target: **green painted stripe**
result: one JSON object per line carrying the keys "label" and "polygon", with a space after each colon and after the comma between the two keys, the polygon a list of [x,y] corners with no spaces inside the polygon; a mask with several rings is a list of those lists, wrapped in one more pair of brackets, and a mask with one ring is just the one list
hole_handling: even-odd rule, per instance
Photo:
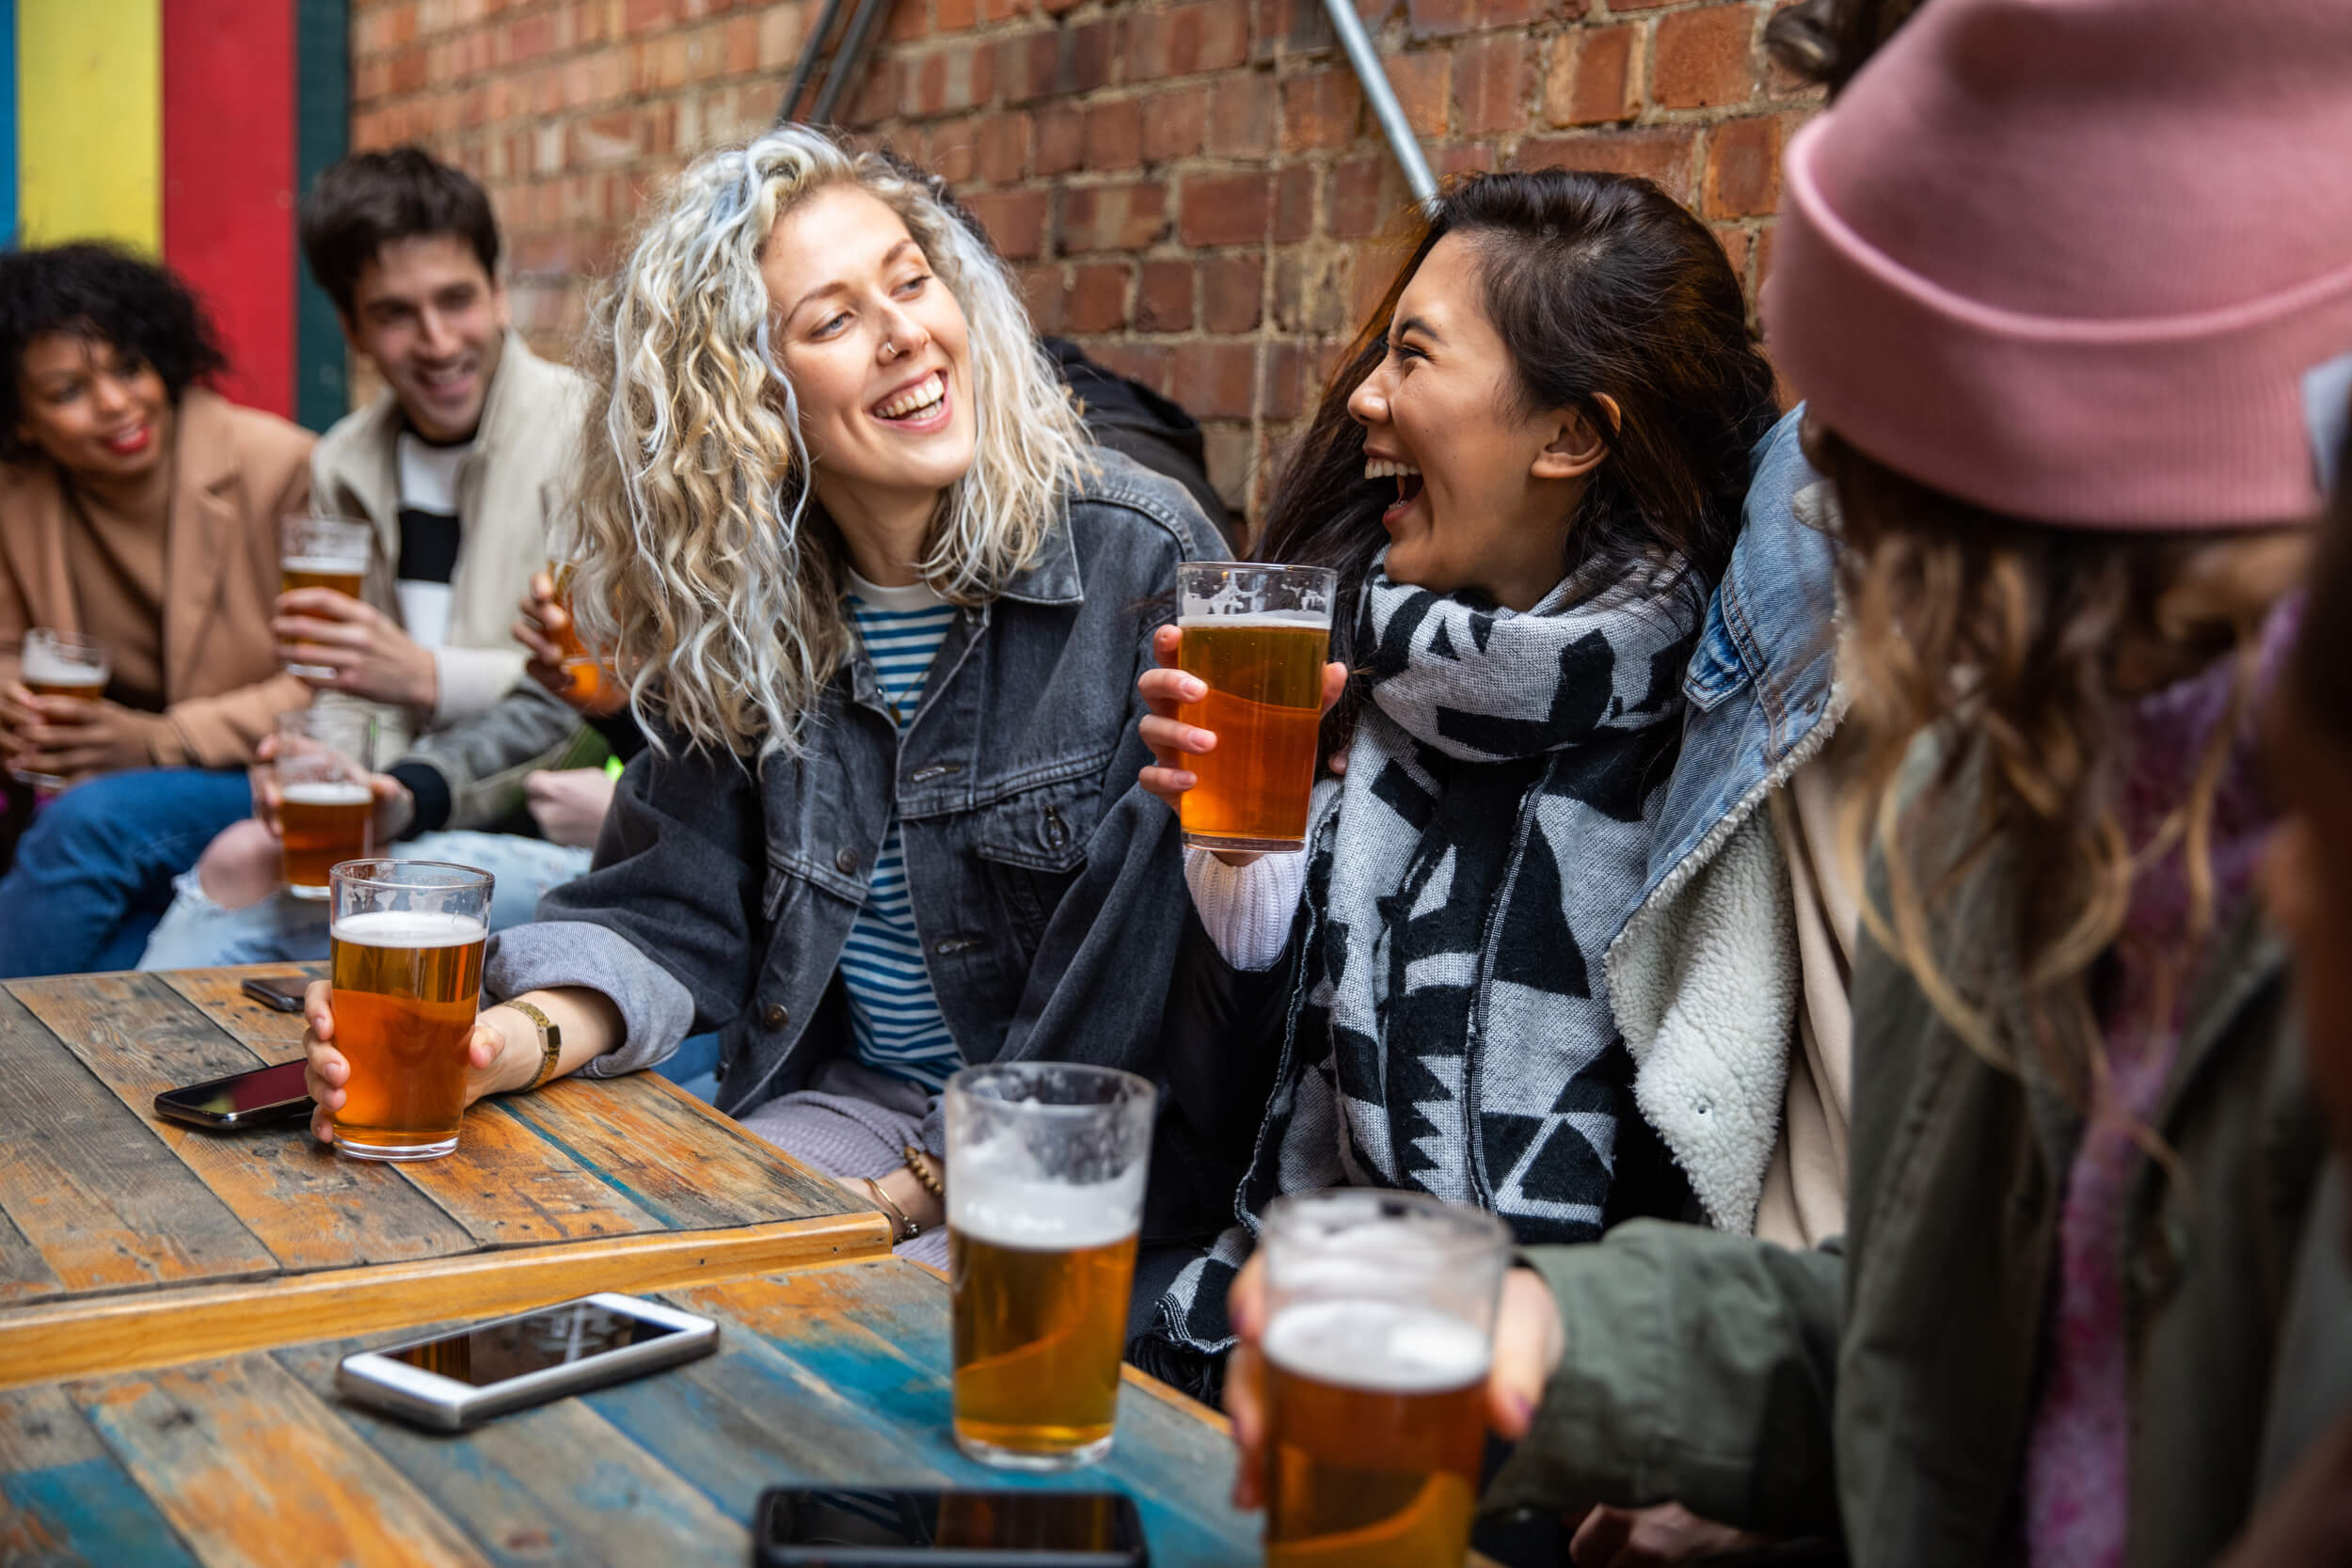
{"label": "green painted stripe", "polygon": [[[349,0],[292,0],[296,7],[296,172],[298,191],[306,192],[320,172],[345,155],[349,145]],[[323,431],[347,410],[345,346],[334,305],[310,278],[297,257],[294,419],[313,431]]]}

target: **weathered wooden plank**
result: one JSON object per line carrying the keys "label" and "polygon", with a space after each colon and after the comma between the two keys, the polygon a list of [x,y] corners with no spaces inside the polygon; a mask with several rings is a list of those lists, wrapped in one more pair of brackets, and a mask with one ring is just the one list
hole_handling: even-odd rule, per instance
{"label": "weathered wooden plank", "polygon": [[0,1564],[86,1565],[95,1568],[132,1563],[194,1568],[167,1524],[107,1450],[91,1427],[56,1385],[0,1396]]}
{"label": "weathered wooden plank", "polygon": [[[474,1539],[501,1568],[548,1563],[678,1568],[740,1568],[750,1546],[743,1515],[730,1514],[670,1467],[671,1456],[655,1457],[579,1400],[571,1399],[497,1419],[460,1438],[424,1434],[355,1406],[342,1406],[344,1422]],[[280,1350],[274,1358],[325,1402],[333,1402],[335,1363],[364,1343],[346,1340]],[[660,1386],[675,1374],[665,1371],[639,1382]]]}
{"label": "weathered wooden plank", "polygon": [[301,1560],[353,1565],[438,1565],[458,1568],[488,1562],[473,1542],[397,1468],[361,1440],[335,1411],[267,1356],[250,1357],[72,1386],[69,1391],[138,1484],[210,1568]]}
{"label": "weathered wooden plank", "polygon": [[532,1094],[507,1097],[501,1103],[512,1115],[565,1153],[622,1189],[642,1208],[674,1227],[714,1227],[843,1212],[861,1208],[835,1183],[808,1170],[728,1119],[708,1115],[700,1102],[652,1073],[617,1081],[566,1078]]}
{"label": "weathered wooden plank", "polygon": [[158,973],[156,977],[205,1014],[216,1026],[271,1064],[300,1058],[305,1023],[301,1015],[282,1013],[245,997],[238,988],[246,977],[301,973],[308,978],[326,978],[327,967],[325,963],[268,964]]}
{"label": "weathered wooden plank", "polygon": [[[485,1246],[507,1246],[658,1230],[663,1225],[619,1191],[508,1114],[495,1101],[473,1108],[464,1121],[457,1151],[446,1159],[404,1165],[401,1174]],[[306,1024],[300,1017],[278,1012],[246,998],[238,988],[247,975],[289,974],[289,965],[261,965],[162,973],[159,978],[224,1031],[270,1062],[298,1060]],[[324,976],[324,964],[297,966],[313,978]],[[641,1092],[632,1081],[625,1092]]]}
{"label": "weathered wooden plank", "polygon": [[[18,1000],[14,986],[0,989],[0,1204],[56,1282],[66,1290],[133,1287],[277,1272],[278,1262],[225,1202],[192,1174],[156,1132],[119,1101]],[[42,1280],[29,1271],[21,1253],[0,1247],[12,1296],[40,1295]]]}
{"label": "weathered wooden plank", "polygon": [[0,1316],[0,1388],[54,1378],[169,1365],[305,1340],[326,1327],[356,1334],[409,1327],[458,1316],[486,1318],[601,1291],[644,1291],[887,1255],[890,1228],[877,1214],[849,1214],[709,1231],[665,1232],[285,1276],[243,1284],[35,1304]]}
{"label": "weathered wooden plank", "polygon": [[[920,1465],[964,1487],[1030,1483],[969,1461],[953,1446],[948,1293],[934,1275],[898,1259],[851,1267],[700,1287],[677,1292],[675,1302],[762,1338],[813,1385],[834,1392],[826,1413],[893,1432]],[[1261,1531],[1257,1519],[1232,1511],[1229,1498],[1234,1455],[1228,1438],[1181,1407],[1131,1384],[1121,1389],[1114,1451],[1100,1466],[1048,1483],[1081,1488],[1111,1484],[1136,1497],[1157,1562],[1202,1564],[1248,1560]],[[861,1481],[858,1472],[834,1469],[825,1479]]]}
{"label": "weathered wooden plank", "polygon": [[222,1135],[154,1117],[151,1104],[156,1092],[261,1066],[250,1050],[225,1035],[177,992],[153,974],[122,974],[15,982],[9,989],[232,1211],[287,1270],[332,1269],[470,1252],[478,1240],[391,1167],[338,1159],[296,1123]]}
{"label": "weathered wooden plank", "polygon": [[[0,1208],[0,1309],[24,1302],[57,1293],[64,1288],[45,1259],[8,1213]],[[0,1186],[0,1201],[6,1201],[7,1189]]]}

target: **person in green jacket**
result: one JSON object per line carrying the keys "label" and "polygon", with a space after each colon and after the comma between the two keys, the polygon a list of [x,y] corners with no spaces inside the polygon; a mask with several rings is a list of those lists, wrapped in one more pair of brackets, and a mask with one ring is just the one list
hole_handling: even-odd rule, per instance
{"label": "person in green jacket", "polygon": [[[2253,1506],[2281,1376],[2280,1328],[2310,1250],[2325,1138],[2292,1020],[2284,954],[2250,895],[2276,809],[2258,774],[2253,717],[2292,645],[2317,491],[2304,377],[2352,348],[2351,32],[2312,0],[2252,0],[2231,10],[2226,46],[2190,0],[1935,0],[1790,147],[1765,320],[1780,369],[1810,400],[1812,453],[1839,503],[1855,719],[1868,737],[1865,822],[1877,835],[1852,993],[1854,1062],[1847,1236],[1815,1252],[1642,1221],[1586,1246],[1530,1249],[1506,1296],[1490,1393],[1496,1429],[1522,1441],[1488,1491],[1489,1508],[1680,1503],[1704,1517],[1770,1535],[1836,1537],[1857,1568],[2208,1564],[2230,1544]],[[1253,1492],[1259,1413],[1237,1374],[1227,1393]],[[1241,1281],[1233,1315],[1247,1338],[1263,1304]]]}

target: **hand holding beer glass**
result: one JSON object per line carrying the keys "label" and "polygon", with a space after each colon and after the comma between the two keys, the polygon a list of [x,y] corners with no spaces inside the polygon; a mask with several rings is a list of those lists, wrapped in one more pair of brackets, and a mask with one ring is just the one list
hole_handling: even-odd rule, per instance
{"label": "hand holding beer glass", "polygon": [[[104,645],[97,638],[38,627],[26,631],[20,653],[19,683],[29,696],[38,699],[68,699],[92,705],[102,700],[111,673],[110,660]],[[12,777],[43,791],[61,789],[71,781],[63,775],[33,767],[12,767]],[[26,750],[20,736],[17,750]]]}
{"label": "hand holding beer glass", "polygon": [[475,868],[435,862],[366,860],[339,863],[331,872],[331,1040],[348,1069],[332,1115],[335,1148],[347,1158],[410,1162],[447,1155],[456,1148],[481,986],[493,879]]}
{"label": "hand holding beer glass", "polygon": [[[1179,567],[1180,610],[1171,668],[1148,672],[1138,683],[1153,712],[1142,721],[1142,736],[1158,759],[1141,777],[1145,787],[1177,806],[1185,842],[1233,859],[1303,850],[1322,715],[1344,686],[1345,669],[1326,663],[1338,575],[1330,569],[1239,562],[1191,562]],[[1171,661],[1166,629],[1154,641],[1163,665]]]}
{"label": "hand holding beer glass", "polygon": [[[1459,1568],[1468,1549],[1486,1427],[1491,1334],[1511,1245],[1509,1231],[1494,1215],[1418,1194],[1351,1188],[1291,1196],[1267,1206],[1261,1246],[1263,1295],[1236,1282],[1235,1324],[1258,1330],[1254,1361],[1238,1358],[1228,1382],[1237,1427],[1260,1445],[1269,1568]],[[1259,1363],[1263,1382],[1249,1384]]]}
{"label": "hand holding beer glass", "polygon": [[1003,1467],[1055,1472],[1099,1461],[1111,1448],[1131,1287],[1142,1209],[1155,1095],[1152,1084],[1131,1073],[1077,1065],[1030,1062],[971,1067],[951,1077],[946,1092],[955,1439],[967,1457]]}
{"label": "hand holding beer glass", "polygon": [[605,669],[586,646],[571,615],[572,567],[550,561],[545,571],[532,575],[512,634],[532,655],[526,672],[563,701],[583,715],[599,716],[617,711],[628,701],[626,685]]}
{"label": "hand holding beer glass", "polygon": [[329,871],[340,862],[362,860],[373,853],[375,798],[366,765],[373,752],[374,721],[364,709],[310,707],[279,714],[271,761],[276,787],[276,814],[287,891],[297,898],[324,900],[330,895]]}
{"label": "hand holding beer glass", "polygon": [[[281,595],[308,588],[330,590],[356,601],[360,599],[374,541],[373,528],[366,520],[313,515],[294,515],[281,520]],[[287,663],[290,673],[331,681],[339,672],[332,666],[297,661]]]}

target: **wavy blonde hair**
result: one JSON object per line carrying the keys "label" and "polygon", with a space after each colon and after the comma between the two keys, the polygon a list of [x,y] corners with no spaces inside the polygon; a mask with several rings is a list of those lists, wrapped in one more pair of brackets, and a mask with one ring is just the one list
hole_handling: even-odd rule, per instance
{"label": "wavy blonde hair", "polygon": [[967,318],[977,445],[971,469],[943,494],[916,574],[958,605],[983,604],[1034,560],[1056,526],[1081,465],[1085,441],[1071,397],[1041,352],[1008,269],[928,180],[885,155],[853,152],[828,135],[794,125],[701,158],[677,179],[643,227],[625,266],[596,300],[583,361],[596,390],[585,429],[577,508],[562,546],[574,562],[571,594],[582,637],[628,676],[631,707],[643,721],[657,713],[690,744],[741,754],[799,753],[804,721],[852,647],[838,536],[809,502],[809,455],[800,435],[797,396],[771,341],[773,313],[759,263],[776,220],[826,187],[853,183],[893,209]]}

